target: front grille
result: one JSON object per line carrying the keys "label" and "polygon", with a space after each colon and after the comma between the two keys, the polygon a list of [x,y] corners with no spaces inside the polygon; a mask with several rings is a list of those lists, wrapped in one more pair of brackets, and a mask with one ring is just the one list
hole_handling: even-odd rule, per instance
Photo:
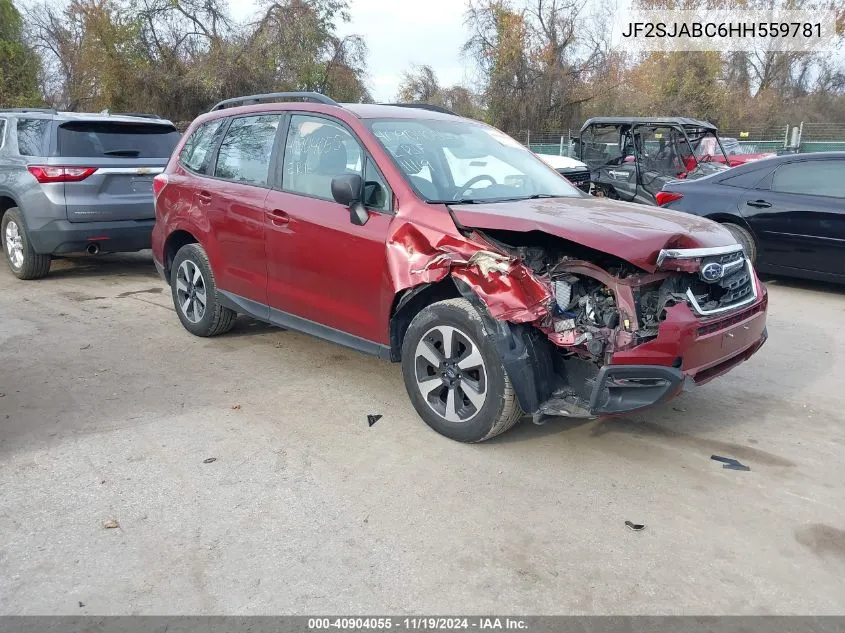
{"label": "front grille", "polygon": [[[739,259],[735,258],[728,259],[726,264],[723,264],[725,273],[722,278],[712,282],[704,281],[699,274],[687,274],[689,285],[687,296],[694,310],[701,315],[711,315],[735,309],[750,303],[757,296],[751,266],[739,251]],[[704,268],[711,258],[703,258],[702,263],[702,270]],[[723,255],[717,257],[721,259],[729,256]]]}
{"label": "front grille", "polygon": [[568,179],[574,185],[586,191],[588,190],[591,173],[589,170],[581,170],[569,168],[559,169],[559,173]]}
{"label": "front grille", "polygon": [[736,310],[753,302],[757,296],[755,277],[751,265],[740,246],[691,249],[665,249],[660,252],[657,262],[659,268],[666,261],[681,260],[696,259],[697,272],[685,272],[676,278],[674,292],[684,294],[691,308],[700,316],[710,316]]}

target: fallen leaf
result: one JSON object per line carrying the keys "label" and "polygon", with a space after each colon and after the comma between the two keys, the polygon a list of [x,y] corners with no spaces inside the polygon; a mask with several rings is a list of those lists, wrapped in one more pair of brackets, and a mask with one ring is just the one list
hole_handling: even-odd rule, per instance
{"label": "fallen leaf", "polygon": [[207,464],[215,462],[218,459],[215,457],[210,457],[203,460],[204,465],[205,464]]}
{"label": "fallen leaf", "polygon": [[80,346],[80,350],[85,350],[90,348],[91,346],[91,344],[87,344],[81,347]]}
{"label": "fallen leaf", "polygon": [[239,410],[241,409],[241,405],[240,404],[236,404],[231,407],[233,411],[234,410]]}
{"label": "fallen leaf", "polygon": [[113,519],[109,519],[104,522],[103,527],[106,529],[113,529],[118,528],[120,527],[118,521]]}

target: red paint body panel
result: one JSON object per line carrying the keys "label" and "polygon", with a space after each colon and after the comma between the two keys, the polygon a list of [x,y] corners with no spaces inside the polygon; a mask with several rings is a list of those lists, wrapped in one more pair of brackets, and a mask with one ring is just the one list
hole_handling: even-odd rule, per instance
{"label": "red paint body panel", "polygon": [[[266,252],[262,254],[268,265],[268,295],[270,307],[311,320],[371,341],[388,343],[390,309],[395,291],[388,272],[385,243],[393,216],[371,212],[369,221],[362,227],[351,223],[348,209],[334,202],[272,190],[267,197],[265,229]],[[280,223],[275,211],[282,211],[287,220]]]}
{"label": "red paint body panel", "polygon": [[[749,162],[771,157],[778,155],[775,153],[759,153],[755,154],[736,154],[728,156],[727,164],[731,167],[742,165]],[[721,155],[713,155],[707,158],[713,162],[724,164],[726,163],[725,157]]]}
{"label": "red paint body panel", "polygon": [[727,230],[714,222],[688,214],[669,212],[660,208],[593,197],[530,200],[492,204],[465,205],[452,207],[456,219],[464,226],[482,229],[501,229],[515,231],[542,231],[621,258],[649,272],[653,272],[659,250],[666,248],[694,248],[724,246],[735,244],[735,240]]}

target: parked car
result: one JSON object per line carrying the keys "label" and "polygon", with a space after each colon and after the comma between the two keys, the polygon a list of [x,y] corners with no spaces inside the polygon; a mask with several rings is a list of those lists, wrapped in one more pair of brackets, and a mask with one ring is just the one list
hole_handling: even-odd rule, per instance
{"label": "parked car", "polygon": [[538,157],[577,187],[586,193],[590,193],[590,168],[584,163],[575,159],[565,156],[545,154],[537,154]]}
{"label": "parked car", "polygon": [[[717,127],[707,122],[679,117],[596,117],[586,121],[574,141],[580,158],[591,170],[592,193],[597,196],[644,204],[656,205],[655,195],[667,182],[678,179],[692,180],[727,169],[728,159],[718,142]],[[702,157],[697,154],[702,146],[710,143],[715,153]]]}
{"label": "parked car", "polygon": [[761,272],[845,283],[845,153],[828,152],[777,156],[749,163],[698,181],[668,183],[657,196],[658,203],[665,208],[682,211],[719,222],[728,228]]}
{"label": "parked car", "polygon": [[[731,234],[713,222],[670,211],[593,198],[558,176],[522,145],[497,129],[471,120],[427,109],[365,104],[339,104],[317,93],[285,93],[226,100],[193,122],[164,172],[154,179],[157,221],[153,234],[153,256],[159,272],[169,282],[178,319],[195,336],[215,336],[231,329],[239,312],[400,363],[410,400],[422,419],[441,434],[460,441],[482,441],[507,430],[527,413],[536,421],[546,415],[595,416],[633,411],[673,397],[686,384],[703,384],[749,358],[766,341],[766,291]],[[489,164],[509,164],[511,173],[502,181],[485,171]],[[448,155],[464,160],[457,178]]]}
{"label": "parked car", "polygon": [[0,109],[0,238],[12,274],[21,279],[38,279],[48,274],[54,254],[134,251],[149,248],[154,218],[152,176],[161,172],[180,136],[171,122],[147,115],[87,114],[41,109]]}
{"label": "parked car", "polygon": [[[712,161],[728,165],[732,167],[777,155],[775,152],[759,152],[746,150],[736,138],[728,137],[720,137],[717,141],[716,137],[708,137],[701,140],[696,150],[696,156],[699,160]],[[717,146],[721,143],[721,148]]]}

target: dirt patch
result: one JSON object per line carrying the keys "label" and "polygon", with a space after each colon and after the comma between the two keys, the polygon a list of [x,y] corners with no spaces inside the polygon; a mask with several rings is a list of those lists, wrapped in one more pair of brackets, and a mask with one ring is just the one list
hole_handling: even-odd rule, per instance
{"label": "dirt patch", "polygon": [[810,524],[796,529],[794,534],[796,541],[813,551],[817,555],[823,557],[827,557],[831,556],[841,558],[845,558],[845,530],[840,529],[824,524]]}

